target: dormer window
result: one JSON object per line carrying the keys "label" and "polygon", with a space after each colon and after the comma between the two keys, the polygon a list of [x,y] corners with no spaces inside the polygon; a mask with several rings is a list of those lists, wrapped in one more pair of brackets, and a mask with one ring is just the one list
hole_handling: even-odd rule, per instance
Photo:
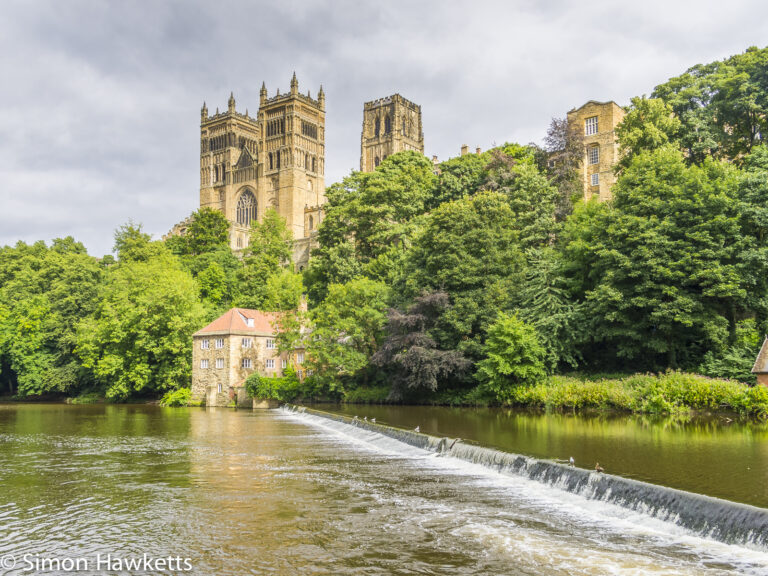
{"label": "dormer window", "polygon": [[254,327],[254,319],[252,318],[247,318],[246,321],[247,326],[250,327]]}

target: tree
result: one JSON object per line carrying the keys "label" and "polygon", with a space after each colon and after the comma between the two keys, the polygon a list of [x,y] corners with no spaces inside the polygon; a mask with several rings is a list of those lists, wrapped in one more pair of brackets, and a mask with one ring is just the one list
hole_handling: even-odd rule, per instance
{"label": "tree", "polygon": [[652,151],[670,143],[677,143],[682,125],[680,121],[674,114],[671,106],[667,103],[660,99],[649,99],[644,97],[631,99],[631,105],[626,115],[616,128],[616,133],[619,143],[621,155],[619,167],[626,168],[631,162],[635,155],[641,151]]}
{"label": "tree", "polygon": [[515,316],[502,313],[490,327],[484,347],[484,359],[478,363],[476,377],[487,390],[493,393],[501,403],[510,403],[514,397],[514,388],[520,386],[530,386],[540,382],[546,378],[544,363],[546,353],[539,341],[534,327],[524,322]]}
{"label": "tree", "polygon": [[185,238],[187,242],[189,254],[199,254],[216,250],[229,245],[229,231],[230,225],[222,211],[204,207],[192,214]]}
{"label": "tree", "polygon": [[430,332],[435,327],[440,317],[450,306],[449,296],[443,292],[434,292],[421,294],[404,313],[392,307],[388,310],[386,328],[387,338],[371,359],[372,364],[386,370],[389,376],[387,380],[391,383],[390,400],[402,400],[404,395],[415,390],[423,390],[436,391],[439,386],[462,378],[471,364],[459,350],[442,350]]}
{"label": "tree", "polygon": [[391,155],[372,173],[354,173],[326,190],[325,216],[318,230],[319,248],[313,251],[313,258],[305,278],[311,300],[316,303],[324,297],[330,284],[347,282],[356,277],[362,275],[391,284],[398,273],[401,261],[418,226],[418,217],[424,214],[433,197],[435,179],[432,163],[416,151],[405,151]]}
{"label": "tree", "polygon": [[428,208],[432,209],[443,203],[456,200],[475,193],[483,182],[486,175],[485,168],[489,160],[488,152],[481,154],[465,154],[440,163],[438,167],[438,174],[434,192],[427,203]]}
{"label": "tree", "polygon": [[118,259],[125,262],[132,261],[141,261],[145,262],[165,252],[166,249],[162,242],[152,241],[150,235],[143,232],[141,224],[136,224],[132,221],[129,222],[119,227],[115,232],[114,236],[115,242],[113,250],[117,253]]}
{"label": "tree", "polygon": [[585,316],[590,319],[589,332],[607,354],[624,360],[624,365],[642,369],[697,365],[706,349],[721,349],[734,325],[735,311],[745,297],[738,271],[741,235],[736,201],[732,194],[736,187],[735,170],[726,164],[706,160],[702,166],[686,166],[683,154],[669,145],[656,150],[639,153],[620,177],[614,189],[614,202],[598,209],[589,209],[576,218],[565,234],[564,258],[580,265],[570,269],[572,286],[580,285],[583,291],[574,293],[575,299],[585,299]]}
{"label": "tree", "polygon": [[489,164],[488,173],[484,188],[505,194],[515,219],[515,226],[519,231],[519,244],[524,250],[543,246],[551,243],[557,230],[556,209],[558,191],[538,170],[531,158],[525,162],[509,161],[513,156],[494,153],[494,160]]}
{"label": "tree", "polygon": [[369,359],[377,350],[382,340],[389,289],[381,283],[365,278],[358,278],[345,284],[332,284],[324,301],[311,312],[312,328],[307,347],[307,366],[314,372],[312,379],[317,388],[332,393],[341,393],[346,389],[366,379],[366,370]]}
{"label": "tree", "polygon": [[300,305],[304,289],[301,275],[286,269],[282,269],[268,277],[264,289],[264,300],[262,306],[262,310],[273,311],[284,311],[297,309]]}
{"label": "tree", "polygon": [[569,125],[567,118],[552,118],[544,143],[544,149],[548,156],[546,163],[547,172],[551,182],[558,190],[555,215],[558,221],[562,221],[572,212],[574,202],[583,195],[583,186],[580,179],[579,170],[584,155],[583,132],[579,129]]}
{"label": "tree", "polygon": [[197,299],[198,289],[193,279],[179,264],[172,255],[167,254],[147,261],[127,261],[110,270],[100,295],[100,302],[94,317],[84,319],[77,327],[77,353],[85,367],[92,369],[97,380],[105,388],[107,399],[125,400],[138,393],[155,393],[188,386],[191,376],[191,335],[204,323],[205,311]]}
{"label": "tree", "polygon": [[581,341],[579,326],[581,307],[572,301],[565,285],[558,254],[551,248],[528,252],[527,258],[530,263],[526,273],[525,283],[521,296],[519,315],[522,320],[531,324],[536,330],[540,341],[546,352],[546,365],[550,371],[556,370],[559,365],[566,364],[573,368],[578,367],[580,356],[577,345]]}
{"label": "tree", "polygon": [[450,295],[452,307],[443,314],[435,333],[442,347],[460,349],[471,358],[476,358],[487,327],[501,310],[510,309],[518,292],[516,287],[522,284],[525,261],[519,242],[518,224],[506,194],[484,191],[473,196],[441,205],[427,217],[422,232],[414,239],[412,248],[408,253],[403,285],[397,293],[414,297],[424,291],[444,291]]}
{"label": "tree", "polygon": [[760,333],[757,329],[754,319],[746,319],[737,323],[735,341],[721,352],[709,351],[705,354],[704,359],[698,370],[703,374],[715,378],[725,378],[738,380],[745,383],[754,383],[754,376],[751,372],[756,357],[760,350],[762,342]]}
{"label": "tree", "polygon": [[668,103],[682,123],[681,141],[689,161],[699,163],[707,157],[738,159],[763,142],[768,129],[768,48],[760,49],[751,46],[745,53],[732,56],[725,60],[692,67],[687,72],[656,87],[652,95]]}
{"label": "tree", "polygon": [[262,222],[252,221],[248,247],[244,250],[243,265],[239,272],[240,292],[238,302],[239,306],[258,309],[263,306],[266,296],[266,289],[267,279],[289,265],[292,253],[292,235],[283,218],[273,209],[269,209],[265,214]]}
{"label": "tree", "polygon": [[54,240],[49,249],[42,241],[30,246],[20,242],[13,248],[0,248],[0,314],[0,378],[10,392],[16,392],[20,395],[36,395],[52,392],[70,392],[89,385],[92,380],[90,372],[82,367],[74,354],[74,327],[80,319],[89,317],[95,311],[99,286],[103,272],[97,260],[87,254],[83,245],[69,237]]}

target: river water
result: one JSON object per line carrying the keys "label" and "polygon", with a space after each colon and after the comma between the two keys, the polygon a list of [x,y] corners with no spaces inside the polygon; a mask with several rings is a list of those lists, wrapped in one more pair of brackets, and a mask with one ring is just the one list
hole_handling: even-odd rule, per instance
{"label": "river water", "polygon": [[[67,573],[62,569],[26,570],[26,559],[85,559],[87,574],[138,573],[143,572],[96,569],[96,558],[177,557],[188,559],[191,569],[156,572],[216,575],[265,574],[430,574],[440,575],[597,574],[768,574],[768,549],[746,543],[725,544],[637,511],[594,500],[515,475],[500,474],[485,467],[404,444],[382,434],[306,414],[220,409],[165,409],[154,406],[0,405],[0,574]],[[743,441],[713,443],[709,458],[739,461],[721,450],[736,450]],[[757,427],[749,439],[765,467],[765,438]],[[648,424],[647,435],[663,447],[666,435]],[[617,431],[617,445],[630,452],[634,445]],[[586,430],[577,444],[601,439]],[[570,454],[571,445],[539,455]],[[425,411],[418,426],[428,427]],[[456,437],[459,430],[439,430]],[[506,426],[492,426],[501,435]]]}

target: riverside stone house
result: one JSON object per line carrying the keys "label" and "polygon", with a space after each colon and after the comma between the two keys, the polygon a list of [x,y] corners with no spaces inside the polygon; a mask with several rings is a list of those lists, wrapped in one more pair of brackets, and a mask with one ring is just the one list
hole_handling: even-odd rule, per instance
{"label": "riverside stone house", "polygon": [[763,343],[752,370],[752,373],[756,375],[758,385],[768,386],[768,337],[766,337]]}
{"label": "riverside stone house", "polygon": [[229,406],[236,400],[238,406],[251,406],[251,401],[245,389],[245,381],[250,374],[256,371],[265,376],[282,376],[283,370],[292,363],[300,380],[303,376],[304,349],[297,349],[289,353],[279,354],[277,345],[279,314],[249,309],[233,308],[193,335],[192,400],[204,402],[208,406]]}

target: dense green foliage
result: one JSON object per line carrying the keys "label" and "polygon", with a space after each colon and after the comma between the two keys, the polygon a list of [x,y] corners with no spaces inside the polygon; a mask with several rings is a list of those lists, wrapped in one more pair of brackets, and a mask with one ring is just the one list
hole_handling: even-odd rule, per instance
{"label": "dense green foliage", "polygon": [[518,387],[528,387],[545,380],[545,359],[546,351],[539,341],[535,328],[514,316],[502,313],[489,328],[484,348],[484,359],[477,364],[477,378],[486,389],[493,393],[500,402],[505,403],[514,397],[514,389]]}
{"label": "dense green foliage", "polygon": [[[191,216],[186,235],[157,243],[131,222],[116,231],[115,257],[92,258],[72,238],[0,249],[0,387],[19,395],[102,393],[116,400],[173,391],[189,385],[191,333],[233,305],[279,311],[297,310],[305,292],[311,305],[308,313],[285,314],[278,342],[282,351],[305,346],[307,378],[250,379],[249,388],[254,396],[284,400],[307,397],[369,401],[530,403],[545,406],[601,406],[642,411],[677,411],[682,405],[705,409],[725,407],[753,415],[764,415],[764,391],[752,388],[751,363],[768,328],[768,148],[762,144],[768,131],[768,49],[751,49],[723,61],[697,66],[657,87],[650,98],[634,98],[617,130],[621,153],[612,201],[585,203],[577,169],[584,156],[581,128],[554,119],[543,148],[508,143],[481,154],[469,154],[435,165],[413,150],[391,155],[372,173],[354,172],[326,190],[327,202],[309,268],[299,275],[291,267],[291,232],[273,209],[253,224],[248,247],[236,255],[229,247],[227,222],[219,212],[203,209]],[[555,375],[575,368],[582,373],[661,373],[665,376],[582,383]],[[690,376],[690,371],[729,381]]]}

